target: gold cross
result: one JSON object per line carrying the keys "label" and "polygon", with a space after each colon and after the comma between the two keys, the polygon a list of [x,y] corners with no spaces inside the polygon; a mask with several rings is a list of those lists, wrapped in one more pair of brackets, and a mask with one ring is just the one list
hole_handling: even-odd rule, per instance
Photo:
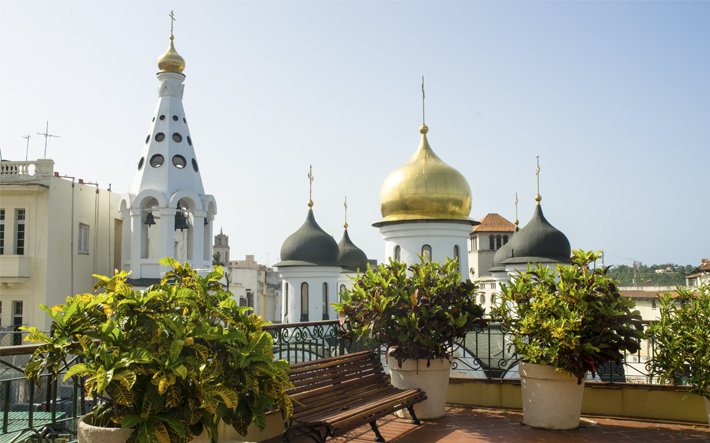
{"label": "gold cross", "polygon": [[344,228],[346,229],[348,228],[347,217],[347,211],[348,207],[347,202],[347,196],[345,196],[344,203],[344,208],[345,218]]}
{"label": "gold cross", "polygon": [[171,37],[173,37],[173,33],[174,23],[176,19],[175,18],[174,12],[172,9],[169,15],[171,19]]}
{"label": "gold cross", "polygon": [[539,204],[541,200],[540,189],[540,171],[539,156],[536,156],[536,167],[537,187],[537,194],[535,199],[538,204]]}
{"label": "gold cross", "polygon": [[309,185],[309,199],[308,206],[311,207],[313,206],[312,195],[312,187],[314,179],[314,177],[312,173],[312,165],[309,165],[309,172],[307,176],[308,177]]}

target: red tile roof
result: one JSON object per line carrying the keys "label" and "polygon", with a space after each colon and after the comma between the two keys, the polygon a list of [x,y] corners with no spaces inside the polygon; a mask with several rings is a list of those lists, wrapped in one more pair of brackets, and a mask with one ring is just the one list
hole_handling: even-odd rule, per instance
{"label": "red tile roof", "polygon": [[509,232],[511,233],[515,231],[515,225],[497,213],[490,213],[484,216],[479,225],[478,225],[473,228],[473,232]]}

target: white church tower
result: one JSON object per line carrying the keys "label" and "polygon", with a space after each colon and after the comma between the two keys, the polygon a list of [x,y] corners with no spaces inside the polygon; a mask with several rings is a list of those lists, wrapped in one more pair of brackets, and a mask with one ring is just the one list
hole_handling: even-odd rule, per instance
{"label": "white church tower", "polygon": [[418,149],[407,163],[391,172],[382,185],[380,197],[382,220],[372,225],[378,228],[385,241],[385,256],[411,265],[420,262],[419,255],[441,263],[448,258],[458,258],[462,279],[468,278],[468,260],[467,247],[472,225],[479,224],[469,218],[471,207],[471,192],[467,181],[459,171],[444,162],[434,153],[427,139],[428,127],[423,123],[420,129],[421,141]]}
{"label": "white church tower", "polygon": [[173,43],[174,37],[171,23],[170,45],[168,49],[158,60],[159,97],[142,153],[137,163],[137,169],[128,194],[120,204],[123,218],[122,245],[123,254],[122,261],[124,269],[130,270],[132,279],[159,279],[164,271],[157,262],[164,257],[172,257],[182,262],[188,262],[195,268],[211,268],[211,245],[213,220],[217,211],[215,197],[204,192],[200,171],[182,102],[185,61],[176,51]]}

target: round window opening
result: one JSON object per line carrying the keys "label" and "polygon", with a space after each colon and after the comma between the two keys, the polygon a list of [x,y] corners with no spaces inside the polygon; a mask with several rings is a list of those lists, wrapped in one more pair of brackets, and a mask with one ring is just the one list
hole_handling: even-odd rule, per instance
{"label": "round window opening", "polygon": [[183,169],[186,165],[186,159],[181,155],[174,155],[172,159],[173,165],[179,169]]}
{"label": "round window opening", "polygon": [[141,170],[144,164],[145,158],[143,157],[141,157],[138,163],[138,170]]}
{"label": "round window opening", "polygon": [[182,140],[182,135],[176,132],[172,134],[172,138],[176,143],[180,143]]}
{"label": "round window opening", "polygon": [[155,140],[158,142],[162,142],[165,138],[165,134],[161,132],[160,132],[155,135]]}
{"label": "round window opening", "polygon": [[165,119],[165,115],[160,115],[159,119],[161,120],[161,121]]}
{"label": "round window opening", "polygon": [[187,136],[187,140],[189,145],[192,146],[192,141],[190,136]]}
{"label": "round window opening", "polygon": [[172,117],[173,121],[178,121],[179,117],[177,115],[173,115]]}
{"label": "round window opening", "polygon": [[197,172],[199,171],[198,165],[196,160],[193,158],[191,161],[194,171]]}
{"label": "round window opening", "polygon": [[164,159],[163,155],[159,154],[154,154],[150,159],[150,165],[153,167],[157,168],[163,165],[164,161]]}

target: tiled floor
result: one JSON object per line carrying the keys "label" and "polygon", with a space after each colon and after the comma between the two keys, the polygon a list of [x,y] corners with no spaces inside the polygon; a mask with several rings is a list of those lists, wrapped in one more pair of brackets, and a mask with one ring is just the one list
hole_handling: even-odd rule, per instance
{"label": "tiled floor", "polygon": [[[657,423],[594,417],[583,417],[580,428],[570,431],[551,431],[532,428],[521,424],[522,415],[520,411],[510,410],[447,406],[447,417],[438,420],[425,422],[420,426],[412,425],[408,421],[391,416],[378,421],[380,430],[387,442],[398,443],[428,443],[443,442],[447,443],[480,442],[600,442],[609,443],[633,441],[640,443],[663,442],[710,442],[710,430],[708,426],[680,424]],[[374,436],[368,425],[352,431],[345,436],[330,440],[335,443],[356,443],[373,442]],[[312,441],[308,439],[297,439],[298,443]],[[272,439],[270,443],[278,443],[281,439]]]}

